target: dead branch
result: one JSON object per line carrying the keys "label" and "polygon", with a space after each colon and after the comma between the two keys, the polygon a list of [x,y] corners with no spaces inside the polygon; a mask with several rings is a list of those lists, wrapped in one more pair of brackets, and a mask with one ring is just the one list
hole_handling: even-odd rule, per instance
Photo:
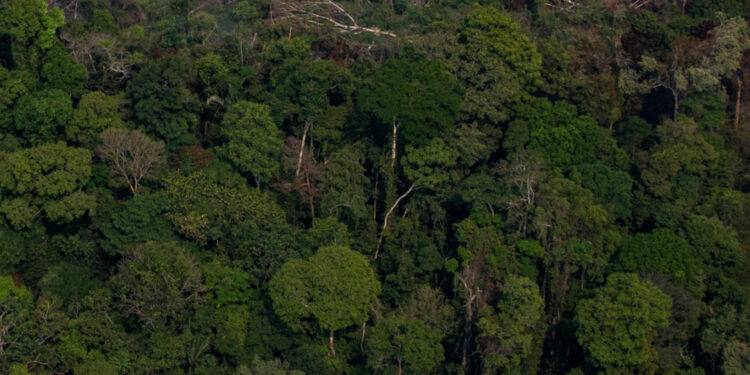
{"label": "dead branch", "polygon": [[325,1],[277,1],[271,4],[272,14],[278,15],[276,18],[296,20],[299,23],[318,26],[329,26],[337,29],[341,32],[348,32],[356,34],[365,33],[369,33],[380,36],[398,37],[395,33],[389,32],[376,27],[367,27],[359,25],[355,18],[339,4],[329,0]]}

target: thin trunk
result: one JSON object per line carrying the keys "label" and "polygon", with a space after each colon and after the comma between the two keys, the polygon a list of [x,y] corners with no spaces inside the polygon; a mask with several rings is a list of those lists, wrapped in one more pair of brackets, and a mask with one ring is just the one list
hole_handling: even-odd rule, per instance
{"label": "thin trunk", "polygon": [[332,330],[330,330],[329,343],[330,354],[331,356],[335,356],[334,337],[334,331]]}
{"label": "thin trunk", "polygon": [[678,116],[680,102],[679,104],[679,98],[678,94],[676,90],[672,90],[674,102],[673,116],[673,120],[676,121]]}
{"label": "thin trunk", "polygon": [[256,185],[256,187],[259,191],[261,186],[260,184],[260,180],[258,176],[254,176],[255,181]]}
{"label": "thin trunk", "polygon": [[383,226],[379,237],[378,244],[374,257],[375,260],[377,260],[379,253],[380,248],[382,243],[384,232],[387,228],[389,223],[389,217],[393,212],[400,202],[402,200],[408,196],[415,188],[416,184],[412,184],[408,190],[397,199],[386,214],[384,218]]}
{"label": "thin trunk", "polygon": [[397,373],[398,375],[402,375],[402,362],[399,358],[398,363],[398,368]]}
{"label": "thin trunk", "polygon": [[366,322],[367,321],[363,322],[361,329],[361,337],[360,346],[361,352],[363,356],[365,355],[364,346],[364,342],[366,334]]}
{"label": "thin trunk", "polygon": [[305,143],[307,136],[307,134],[311,125],[310,122],[306,122],[304,127],[298,155],[298,160],[295,175],[299,175],[301,169],[302,161],[304,155],[304,151]]}
{"label": "thin trunk", "polygon": [[239,41],[240,56],[240,60],[241,64],[239,65],[244,65],[244,61],[243,44],[243,40],[242,36],[240,36]]}
{"label": "thin trunk", "polygon": [[740,120],[741,112],[741,98],[742,84],[742,80],[740,76],[738,76],[737,79],[737,89],[736,100],[735,111],[734,126],[735,130],[738,129]]}
{"label": "thin trunk", "polygon": [[[473,335],[473,302],[478,296],[478,295],[473,288],[473,278],[471,274],[470,264],[460,272],[462,273],[456,275],[458,279],[463,285],[466,295],[467,300],[465,305],[466,313],[463,330],[464,330],[462,350],[462,358],[461,363],[465,373],[470,373],[469,369],[470,365],[469,356],[470,356],[469,349]],[[467,280],[472,281],[472,285],[471,286]],[[460,275],[469,276],[464,278]]]}
{"label": "thin trunk", "polygon": [[313,192],[309,176],[309,169],[305,167],[305,171],[306,185],[308,193],[308,197],[311,213],[311,218],[315,218],[314,205],[314,201]]}
{"label": "thin trunk", "polygon": [[392,169],[394,167],[397,156],[397,133],[399,125],[395,122],[394,118],[393,125],[392,146],[392,152],[391,165]]}

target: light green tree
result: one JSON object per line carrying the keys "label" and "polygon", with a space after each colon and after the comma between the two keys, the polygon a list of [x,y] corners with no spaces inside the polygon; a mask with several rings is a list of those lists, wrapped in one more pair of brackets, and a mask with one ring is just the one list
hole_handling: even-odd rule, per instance
{"label": "light green tree", "polygon": [[480,311],[480,319],[477,325],[481,332],[479,336],[480,349],[482,353],[484,374],[494,374],[498,372],[518,375],[537,372],[544,330],[544,301],[540,295],[538,286],[531,280],[525,277],[510,276],[505,282],[502,288],[502,293],[495,309],[488,307]]}
{"label": "light green tree", "polygon": [[221,133],[228,142],[219,148],[219,153],[228,158],[240,171],[252,174],[255,178],[256,186],[260,188],[261,181],[267,182],[280,175],[281,169],[280,161],[283,141],[281,133],[274,122],[269,107],[265,105],[244,101],[240,101],[232,106],[225,115],[221,127]]}
{"label": "light green tree", "polygon": [[64,16],[62,11],[56,7],[49,9],[48,3],[43,0],[7,0],[0,9],[0,30],[12,36],[18,41],[25,45],[28,40],[32,40],[39,48],[46,49],[51,47],[57,29],[64,24]]}
{"label": "light green tree", "polygon": [[17,229],[30,227],[34,220],[43,213],[47,219],[57,222],[68,222],[93,210],[96,204],[94,196],[83,192],[83,188],[91,176],[91,152],[85,149],[69,147],[61,142],[24,149],[0,157],[0,190],[5,198],[0,203],[0,210],[13,227]]}
{"label": "light green tree", "polygon": [[123,98],[115,96],[110,96],[98,91],[84,94],[79,101],[77,106],[73,111],[72,118],[65,128],[65,135],[67,140],[72,143],[90,147],[95,143],[99,134],[107,128],[125,128],[126,126],[121,117],[118,107]]}
{"label": "light green tree", "polygon": [[275,312],[290,328],[297,330],[310,329],[308,319],[313,318],[317,326],[329,332],[329,349],[331,355],[335,355],[334,338],[335,331],[366,321],[368,316],[368,307],[376,299],[380,292],[380,284],[375,277],[375,274],[366,257],[346,247],[340,246],[328,246],[319,248],[316,254],[307,259],[294,259],[283,265],[270,281],[269,290]]}
{"label": "light green tree", "polygon": [[580,301],[575,311],[576,333],[578,342],[586,351],[592,364],[601,367],[614,374],[630,374],[646,366],[654,360],[655,352],[651,345],[657,330],[667,325],[672,303],[671,299],[650,282],[639,280],[637,275],[628,273],[614,273],[608,277],[606,285],[598,289],[594,297]]}

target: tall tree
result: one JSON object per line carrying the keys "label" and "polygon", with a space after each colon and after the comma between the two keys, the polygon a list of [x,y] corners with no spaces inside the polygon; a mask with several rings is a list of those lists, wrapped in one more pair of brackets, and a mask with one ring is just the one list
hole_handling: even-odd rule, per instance
{"label": "tall tree", "polygon": [[672,302],[670,298],[648,281],[641,281],[635,274],[615,273],[608,276],[606,285],[598,289],[594,297],[580,301],[576,309],[575,319],[577,326],[576,334],[578,341],[588,354],[591,363],[606,370],[610,373],[625,374],[648,368],[653,359],[654,353],[650,345],[657,329],[667,326]]}
{"label": "tall tree", "polygon": [[380,285],[366,257],[343,246],[327,246],[319,249],[316,254],[307,259],[296,259],[285,263],[269,283],[269,292],[273,302],[274,310],[284,322],[294,330],[311,329],[308,319],[313,318],[317,326],[329,332],[329,345],[330,355],[335,355],[334,332],[353,325],[360,325],[368,319],[368,307],[376,299],[380,292]]}
{"label": "tall tree", "polygon": [[69,222],[93,210],[96,204],[94,196],[86,193],[82,190],[91,177],[91,152],[85,149],[68,147],[63,142],[25,149],[2,156],[0,167],[0,189],[4,196],[0,206],[0,210],[15,229],[28,228],[43,213],[45,218],[55,222]]}
{"label": "tall tree", "polygon": [[281,169],[282,134],[278,129],[271,116],[270,108],[265,105],[244,101],[240,101],[232,106],[224,116],[221,128],[222,135],[227,139],[227,143],[219,149],[219,153],[226,156],[240,171],[252,174],[255,178],[256,186],[260,188],[261,181],[267,182],[272,179],[279,176]]}

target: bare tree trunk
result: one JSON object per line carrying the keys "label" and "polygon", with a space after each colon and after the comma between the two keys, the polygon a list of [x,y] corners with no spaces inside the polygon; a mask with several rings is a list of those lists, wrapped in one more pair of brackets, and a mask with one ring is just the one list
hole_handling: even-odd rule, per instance
{"label": "bare tree trunk", "polygon": [[310,180],[309,173],[309,169],[305,167],[306,188],[307,186],[308,193],[308,197],[311,213],[311,218],[315,217],[313,192]]}
{"label": "bare tree trunk", "polygon": [[360,347],[362,355],[364,356],[365,352],[364,351],[364,342],[366,334],[366,325],[367,321],[363,322],[361,329],[361,338]]}
{"label": "bare tree trunk", "polygon": [[[469,349],[473,335],[473,301],[477,298],[477,294],[473,288],[473,286],[469,284],[465,278],[457,274],[457,278],[463,284],[465,291],[467,300],[465,306],[465,310],[466,316],[464,321],[463,334],[462,356],[461,363],[465,373],[469,373]],[[461,272],[465,272],[470,275],[470,265]]]}
{"label": "bare tree trunk", "polygon": [[394,118],[393,125],[392,146],[392,152],[391,165],[392,169],[394,167],[397,156],[397,133],[399,125],[396,122]]}
{"label": "bare tree trunk", "polygon": [[737,79],[737,91],[736,98],[735,111],[734,126],[735,130],[738,129],[740,120],[741,112],[741,100],[742,84],[742,80],[740,76],[738,76]]}
{"label": "bare tree trunk", "polygon": [[672,88],[671,92],[672,91],[674,103],[673,116],[673,120],[676,121],[678,116],[680,102],[679,104],[679,99],[678,92]]}
{"label": "bare tree trunk", "polygon": [[304,154],[305,141],[306,141],[307,134],[311,125],[310,122],[306,122],[304,128],[299,150],[297,166],[296,170],[295,175],[299,175],[301,168],[302,161]]}
{"label": "bare tree trunk", "polygon": [[396,208],[400,202],[402,200],[412,193],[417,184],[412,184],[408,190],[397,199],[386,214],[384,218],[383,226],[381,230],[381,233],[379,237],[378,244],[374,257],[377,260],[379,253],[380,248],[382,243],[384,232],[388,226],[389,222],[389,218]]}

